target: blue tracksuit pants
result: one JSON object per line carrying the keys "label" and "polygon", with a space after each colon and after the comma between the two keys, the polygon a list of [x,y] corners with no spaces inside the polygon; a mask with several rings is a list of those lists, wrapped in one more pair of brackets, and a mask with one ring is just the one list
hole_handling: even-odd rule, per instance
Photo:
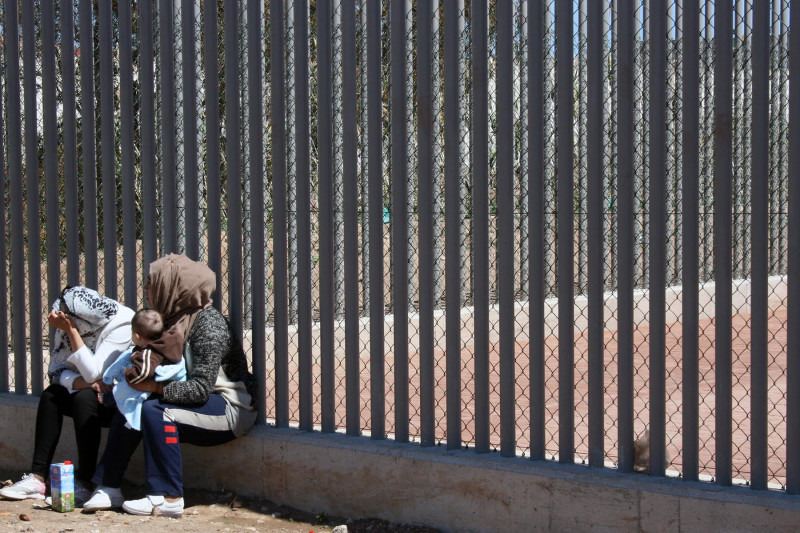
{"label": "blue tracksuit pants", "polygon": [[151,398],[143,402],[141,416],[141,431],[125,428],[125,417],[118,411],[114,416],[103,456],[93,478],[94,483],[116,488],[120,487],[122,479],[131,457],[140,441],[144,440],[146,487],[148,495],[183,496],[181,442],[202,446],[213,446],[232,441],[236,436],[229,430],[225,412],[227,403],[219,394],[212,394],[207,403],[199,407],[181,406],[165,403],[157,398]]}

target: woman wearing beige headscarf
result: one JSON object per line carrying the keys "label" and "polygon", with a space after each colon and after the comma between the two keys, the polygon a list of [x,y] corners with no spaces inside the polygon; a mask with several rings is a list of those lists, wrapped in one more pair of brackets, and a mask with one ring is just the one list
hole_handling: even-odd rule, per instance
{"label": "woman wearing beige headscarf", "polygon": [[[112,423],[106,448],[93,480],[98,485],[91,499],[84,504],[84,509],[89,511],[119,507],[132,514],[148,515],[181,516],[184,508],[180,442],[209,446],[225,443],[241,435],[251,427],[256,417],[252,400],[256,388],[239,340],[225,317],[212,305],[211,296],[215,288],[215,275],[209,268],[182,255],[171,254],[151,263],[146,291],[149,304],[164,316],[166,333],[181,340],[177,345],[183,347],[182,353],[173,355],[184,358],[187,369],[187,381],[160,382],[150,379],[130,385],[138,390],[154,393],[141,407],[141,432],[126,428],[124,418],[119,412]],[[119,487],[128,463],[140,440],[144,440],[147,497],[125,502]]]}

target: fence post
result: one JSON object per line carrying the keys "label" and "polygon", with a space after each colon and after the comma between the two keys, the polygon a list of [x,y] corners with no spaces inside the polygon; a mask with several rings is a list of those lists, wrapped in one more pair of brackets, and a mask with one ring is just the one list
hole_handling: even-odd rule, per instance
{"label": "fence post", "polygon": [[[22,17],[23,56],[25,137],[25,161],[26,189],[28,197],[37,198],[40,193],[38,145],[36,62],[34,6],[32,2],[23,2]],[[30,378],[33,393],[38,394],[42,389],[42,335],[41,298],[42,294],[41,267],[41,233],[38,202],[30,201],[26,203],[27,226],[28,280],[28,302],[29,322],[28,326],[31,373]],[[27,391],[26,360],[25,350],[15,353],[18,372],[23,381],[16,383],[16,391],[21,392]],[[23,240],[19,240],[17,246],[22,247]],[[23,300],[15,302],[19,305]]]}
{"label": "fence post", "polygon": [[[787,331],[787,400],[786,417],[787,423],[786,446],[786,489],[789,494],[800,494],[800,387],[798,383],[800,379],[800,327],[789,327]],[[788,134],[789,146],[789,170],[788,177],[789,194],[793,196],[800,194],[800,126],[798,122],[800,107],[800,93],[797,89],[800,85],[800,31],[789,32],[790,60],[789,82],[794,89],[789,92],[790,126]],[[800,316],[800,246],[788,246],[788,303],[787,322],[790,324]],[[788,226],[790,241],[800,236],[800,209],[797,202],[788,202],[789,215]],[[795,9],[791,14],[791,22],[800,26],[800,17]]]}
{"label": "fence post", "polygon": [[732,8],[715,5],[714,18],[715,63],[714,82],[715,97],[714,148],[714,249],[715,307],[715,393],[715,455],[717,483],[724,486],[731,485],[732,414],[731,333],[731,294],[732,288],[731,255],[732,221],[731,214],[732,170],[731,165],[732,147],[731,143],[732,125]]}
{"label": "fence post", "polygon": [[395,431],[398,442],[407,442],[408,438],[408,292],[409,288],[408,251],[408,159],[406,73],[406,40],[408,20],[406,14],[410,9],[410,0],[396,0],[390,3],[391,31],[391,146],[392,250],[393,292],[392,301],[394,343]]}
{"label": "fence post", "polygon": [[[313,370],[311,333],[312,321],[311,288],[311,232],[310,213],[311,197],[309,105],[309,5],[307,0],[294,0],[294,31],[295,131],[294,147],[296,166],[295,199],[296,249],[297,292],[295,302],[297,312],[299,361],[300,428],[310,432],[313,428]],[[331,244],[325,242],[324,238],[329,236],[330,223],[321,206],[320,217],[320,269],[321,350],[323,365],[327,368],[330,362],[325,360],[333,356],[332,316],[328,315],[330,304],[326,304],[325,297],[330,295],[328,269],[331,258],[327,257]],[[330,68],[329,54],[324,53],[329,40],[330,16],[326,4],[317,11],[319,56],[318,63],[320,68]],[[324,185],[331,180],[330,168],[324,165],[325,156],[329,154],[329,146],[320,130],[320,159],[319,170],[320,192],[322,196]],[[320,118],[330,103],[330,96],[324,93],[324,80],[319,87]],[[326,419],[326,430],[331,422]],[[320,205],[326,200],[320,198]],[[322,30],[328,31],[327,37]]]}
{"label": "fence post", "polygon": [[665,197],[666,193],[666,140],[665,136],[666,124],[665,108],[666,104],[666,8],[664,0],[651,0],[650,25],[650,59],[649,81],[650,89],[649,174],[650,178],[649,199],[649,277],[650,385],[649,429],[650,433],[650,475],[664,476],[665,440],[665,281],[666,259],[665,249],[666,215]]}
{"label": "fence post", "polygon": [[432,51],[434,44],[432,28],[435,14],[431,0],[420,0],[417,5],[418,21],[417,56],[418,140],[419,150],[418,154],[419,214],[419,227],[425,229],[419,232],[419,304],[420,326],[419,342],[420,362],[420,434],[422,446],[431,446],[435,443],[434,332],[434,308],[435,304],[434,285],[434,236],[433,232],[434,210],[434,186],[435,182],[433,140],[436,135],[433,118],[433,105],[432,74],[435,64],[432,60]]}
{"label": "fence post", "polygon": [[[358,433],[360,382],[360,345],[358,257],[359,250],[358,235],[359,214],[358,203],[358,161],[357,94],[356,17],[354,1],[342,2],[342,78],[342,131],[344,247],[344,280],[346,403],[348,410],[346,420],[353,423],[354,434]],[[334,429],[333,419],[335,410],[335,390],[333,357],[329,357],[329,369],[323,359],[323,391],[327,390],[329,396],[323,398],[323,431]],[[330,422],[326,427],[325,407],[329,402]]]}
{"label": "fence post", "polygon": [[444,103],[445,153],[445,209],[446,223],[445,232],[446,296],[446,373],[447,449],[458,449],[461,445],[461,320],[460,316],[461,302],[461,279],[460,196],[461,179],[459,146],[460,142],[461,104],[458,100],[459,78],[459,41],[458,20],[463,7],[463,0],[444,0]]}
{"label": "fence post", "polygon": [[138,293],[139,281],[137,274],[139,264],[137,260],[136,225],[136,181],[134,163],[134,121],[132,43],[132,8],[130,4],[120,2],[118,15],[119,25],[120,91],[120,142],[122,177],[122,210],[124,270],[123,277],[124,300],[126,305],[134,309],[138,308]]}
{"label": "fence post", "polygon": [[597,1],[589,2],[587,52],[587,139],[587,211],[586,222],[588,234],[588,328],[589,342],[588,347],[589,383],[589,466],[601,468],[604,463],[604,343],[603,331],[604,323],[604,250],[606,246],[603,216],[604,203],[603,184],[603,65],[604,42],[602,4]]}
{"label": "fence post", "polygon": [[257,423],[263,424],[265,420],[266,404],[265,380],[266,376],[266,348],[265,344],[266,328],[266,281],[264,273],[265,253],[266,246],[263,220],[264,214],[264,190],[260,184],[264,170],[263,135],[262,121],[263,109],[260,94],[263,89],[263,75],[261,46],[264,40],[261,27],[263,3],[249,2],[247,8],[247,40],[250,63],[248,73],[249,105],[250,167],[251,171],[250,180],[256,184],[251,189],[250,206],[251,236],[252,308],[252,356],[253,370],[258,386],[256,403],[258,414]]}
{"label": "fence post", "polygon": [[[61,23],[61,41],[63,108],[63,148],[64,158],[63,162],[64,182],[65,226],[76,231],[79,226],[79,211],[77,158],[76,98],[75,63],[74,12],[74,0],[60,0],[61,13],[70,13],[69,17],[62,16]],[[66,241],[67,284],[74,286],[79,284],[80,274],[80,260],[79,239],[73,238]]]}
{"label": "fence post", "polygon": [[[475,452],[484,453],[490,450],[489,349],[489,307],[490,303],[489,284],[489,173],[488,60],[488,6],[486,0],[471,0],[472,62],[472,107],[471,112],[473,139],[472,154],[472,199],[473,221],[472,246],[474,322],[475,414]],[[421,227],[427,227],[426,223],[421,221]],[[423,141],[419,140],[421,151]]]}
{"label": "fence post", "polygon": [[[572,235],[574,231],[574,153],[573,115],[574,109],[573,78],[573,15],[571,2],[561,0],[556,5],[556,27],[557,129],[558,235]],[[574,276],[573,239],[559,239],[557,244],[558,262],[558,361],[559,401],[559,462],[570,464],[574,461],[574,290],[573,280]]]}
{"label": "fence post", "polygon": [[[218,29],[217,0],[205,0],[203,12],[204,22],[205,81],[206,103],[205,109],[206,127],[206,141],[205,145],[206,161],[205,168],[207,184],[207,214],[208,244],[207,253],[209,266],[216,276],[216,289],[213,297],[215,306],[221,310],[222,278],[221,235],[221,182],[220,125]],[[145,258],[148,250],[147,237],[147,217],[144,215],[145,239]],[[144,104],[141,111],[144,115]],[[142,178],[151,179],[147,175]],[[143,99],[148,95],[143,94]],[[147,155],[148,159],[153,156]],[[152,105],[149,101],[148,107]]]}
{"label": "fence post", "polygon": [[769,4],[765,2],[756,2],[753,7],[753,19],[752,76],[753,88],[751,184],[752,192],[751,269],[751,452],[752,475],[751,486],[755,489],[763,490],[767,489],[768,463],[767,449],[768,441],[768,281],[768,200],[769,165],[768,160],[769,144],[769,70]]}
{"label": "fence post", "polygon": [[505,103],[513,101],[513,7],[509,1],[497,4],[497,97],[499,104],[497,110],[497,193],[499,210],[498,217],[498,236],[500,340],[500,426],[501,456],[514,457],[516,450],[515,400],[514,313],[515,282],[514,275],[514,156],[513,108]]}
{"label": "fence post", "polygon": [[367,38],[368,144],[368,163],[370,232],[370,308],[369,312],[370,334],[370,373],[371,439],[381,440],[385,438],[385,364],[384,341],[384,294],[383,249],[384,245],[383,228],[383,164],[382,141],[381,52],[381,9],[380,0],[372,0],[367,6]]}
{"label": "fence post", "polygon": [[271,57],[270,61],[272,78],[271,89],[273,204],[273,249],[275,340],[275,392],[276,426],[281,427],[289,427],[289,406],[288,337],[287,268],[286,209],[286,123],[284,99],[285,87],[284,7],[282,1],[270,3],[270,45]]}
{"label": "fence post", "polygon": [[684,257],[682,275],[682,312],[683,326],[682,330],[683,344],[682,352],[683,414],[683,442],[682,458],[684,479],[698,480],[699,414],[699,362],[699,295],[695,288],[699,287],[699,190],[699,31],[699,0],[683,0],[683,82],[682,135],[683,140],[682,163],[682,204],[683,214],[682,245]]}
{"label": "fence post", "polygon": [[[634,209],[635,197],[634,150],[623,149],[618,154],[618,215],[617,219],[618,237],[618,369],[618,467],[621,472],[631,472],[633,468],[634,413],[633,404],[634,309],[635,263]],[[634,71],[636,67],[634,49],[635,44],[634,29],[634,0],[618,0],[618,112],[618,147],[633,147],[635,138],[634,119]]]}
{"label": "fence post", "polygon": [[528,15],[528,59],[529,65],[528,94],[528,121],[530,128],[528,139],[529,172],[528,177],[528,231],[530,253],[529,284],[530,388],[531,432],[530,456],[532,460],[543,460],[545,456],[545,333],[544,329],[545,317],[546,274],[545,223],[545,172],[544,131],[545,125],[544,76],[545,54],[550,55],[549,48],[545,53],[544,42],[544,8],[542,0],[529,0]]}
{"label": "fence post", "polygon": [[[182,62],[183,130],[184,134],[183,145],[183,169],[185,216],[185,248],[187,256],[196,260],[200,260],[200,238],[198,198],[198,187],[201,175],[198,165],[198,151],[197,108],[199,84],[197,78],[197,57],[199,52],[196,48],[196,18],[199,13],[198,0],[182,0],[181,14],[182,20]],[[253,66],[258,58],[250,58]],[[215,59],[216,53],[211,59]],[[257,176],[261,174],[250,174]]]}

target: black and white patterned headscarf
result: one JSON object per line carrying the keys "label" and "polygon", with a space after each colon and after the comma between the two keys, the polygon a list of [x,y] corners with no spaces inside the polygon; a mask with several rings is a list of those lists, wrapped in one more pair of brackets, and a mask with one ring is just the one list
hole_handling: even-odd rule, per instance
{"label": "black and white patterned headscarf", "polygon": [[[113,299],[102,296],[94,290],[84,287],[67,287],[52,305],[53,311],[61,311],[73,321],[86,347],[91,351],[95,350],[98,335],[120,310],[120,304]],[[48,370],[48,376],[51,383],[57,383],[63,370],[68,369],[78,372],[77,368],[66,361],[73,354],[66,332],[56,328]]]}

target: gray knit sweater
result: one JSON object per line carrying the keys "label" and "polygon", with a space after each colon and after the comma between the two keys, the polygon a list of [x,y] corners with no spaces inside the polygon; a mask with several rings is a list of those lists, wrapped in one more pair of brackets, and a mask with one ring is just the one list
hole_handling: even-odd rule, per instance
{"label": "gray knit sweater", "polygon": [[192,360],[188,364],[187,380],[182,382],[170,382],[164,386],[162,397],[165,402],[180,405],[204,405],[214,391],[222,370],[230,382],[241,382],[251,397],[255,396],[257,387],[254,377],[248,370],[248,364],[240,342],[226,318],[215,307],[210,307],[199,313],[190,331],[188,342]]}

